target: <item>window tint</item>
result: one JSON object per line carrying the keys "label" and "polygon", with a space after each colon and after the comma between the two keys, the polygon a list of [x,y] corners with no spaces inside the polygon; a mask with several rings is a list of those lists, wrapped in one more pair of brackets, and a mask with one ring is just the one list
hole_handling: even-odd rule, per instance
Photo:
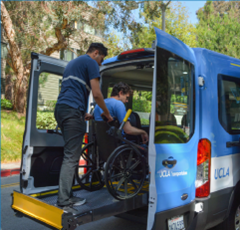
{"label": "window tint", "polygon": [[60,53],[60,59],[67,61],[70,61],[74,59],[80,55],[80,50],[74,49],[73,48],[74,52],[70,50],[61,50]]}
{"label": "window tint", "polygon": [[85,24],[84,25],[84,32],[88,33],[89,34],[95,35],[95,30],[92,26]]}
{"label": "window tint", "polygon": [[141,121],[141,125],[149,125],[149,118],[151,110],[151,106],[152,92],[139,90],[134,90],[133,93],[132,106],[132,110],[137,113],[138,113],[139,116]]}
{"label": "window tint", "polygon": [[194,66],[187,61],[163,49],[157,48],[157,89],[156,100],[155,131],[155,143],[186,143],[191,137],[194,131],[194,108],[195,110],[194,101],[194,86],[193,82],[194,78]]}
{"label": "window tint", "polygon": [[221,124],[226,131],[231,134],[238,133],[240,133],[240,79],[228,76],[223,75],[219,75],[218,78],[218,90],[219,112],[219,119]]}
{"label": "window tint", "polygon": [[60,91],[59,91],[61,87],[62,76],[44,72],[42,72],[39,77],[38,94],[38,99],[37,114],[36,125],[37,129],[55,129],[57,124],[55,119],[54,116],[54,111],[58,96]]}

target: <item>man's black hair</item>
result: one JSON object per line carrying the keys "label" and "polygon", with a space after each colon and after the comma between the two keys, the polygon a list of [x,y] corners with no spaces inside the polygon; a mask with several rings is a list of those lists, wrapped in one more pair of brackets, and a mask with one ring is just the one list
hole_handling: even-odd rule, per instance
{"label": "man's black hair", "polygon": [[91,43],[91,44],[88,49],[86,53],[91,53],[95,51],[96,50],[98,50],[100,55],[102,55],[107,56],[108,52],[107,54],[108,49],[101,43]]}
{"label": "man's black hair", "polygon": [[119,95],[119,92],[122,91],[124,95],[125,94],[129,93],[131,96],[133,92],[131,88],[128,84],[121,82],[118,83],[113,86],[113,87],[112,91],[111,96],[115,96]]}

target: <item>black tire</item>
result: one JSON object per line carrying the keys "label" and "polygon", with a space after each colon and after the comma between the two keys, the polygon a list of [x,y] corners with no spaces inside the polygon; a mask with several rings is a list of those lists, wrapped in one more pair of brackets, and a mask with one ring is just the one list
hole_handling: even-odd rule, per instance
{"label": "black tire", "polygon": [[240,199],[239,195],[240,191],[238,190],[236,194],[228,217],[227,218],[224,222],[213,228],[215,230],[240,230]]}
{"label": "black tire", "polygon": [[124,200],[132,198],[138,194],[141,190],[144,184],[146,176],[146,163],[144,158],[140,152],[136,149],[128,145],[123,145],[114,150],[108,159],[105,168],[105,183],[108,190],[111,195],[115,198],[119,200]]}
{"label": "black tire", "polygon": [[92,143],[86,144],[82,150],[81,157],[85,160],[84,164],[78,166],[75,171],[75,177],[77,181],[81,187],[82,188],[89,191],[95,191],[100,189],[104,186],[103,173],[103,163],[97,166],[97,160],[95,155],[95,158],[90,156],[87,152],[92,148],[93,151],[94,149],[94,142],[90,142]]}

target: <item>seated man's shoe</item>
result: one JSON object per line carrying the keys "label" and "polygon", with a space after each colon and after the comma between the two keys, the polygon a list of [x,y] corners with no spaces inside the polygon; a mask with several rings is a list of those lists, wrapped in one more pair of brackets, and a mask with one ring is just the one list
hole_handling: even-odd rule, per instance
{"label": "seated man's shoe", "polygon": [[83,205],[86,201],[86,199],[85,198],[75,197],[74,196],[69,199],[70,203],[74,206],[78,206]]}

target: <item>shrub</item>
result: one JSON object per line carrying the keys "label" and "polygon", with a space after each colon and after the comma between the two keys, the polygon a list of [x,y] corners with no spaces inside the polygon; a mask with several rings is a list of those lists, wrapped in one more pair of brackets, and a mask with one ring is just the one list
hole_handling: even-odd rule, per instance
{"label": "shrub", "polygon": [[48,100],[46,101],[47,111],[54,111],[57,101],[55,100]]}
{"label": "shrub", "polygon": [[51,112],[42,112],[38,111],[37,114],[36,127],[39,129],[45,129],[49,130],[57,128],[56,127],[57,123],[55,119],[54,114]]}
{"label": "shrub", "polygon": [[10,100],[5,99],[1,99],[1,108],[6,109],[12,109],[13,107],[13,106]]}

